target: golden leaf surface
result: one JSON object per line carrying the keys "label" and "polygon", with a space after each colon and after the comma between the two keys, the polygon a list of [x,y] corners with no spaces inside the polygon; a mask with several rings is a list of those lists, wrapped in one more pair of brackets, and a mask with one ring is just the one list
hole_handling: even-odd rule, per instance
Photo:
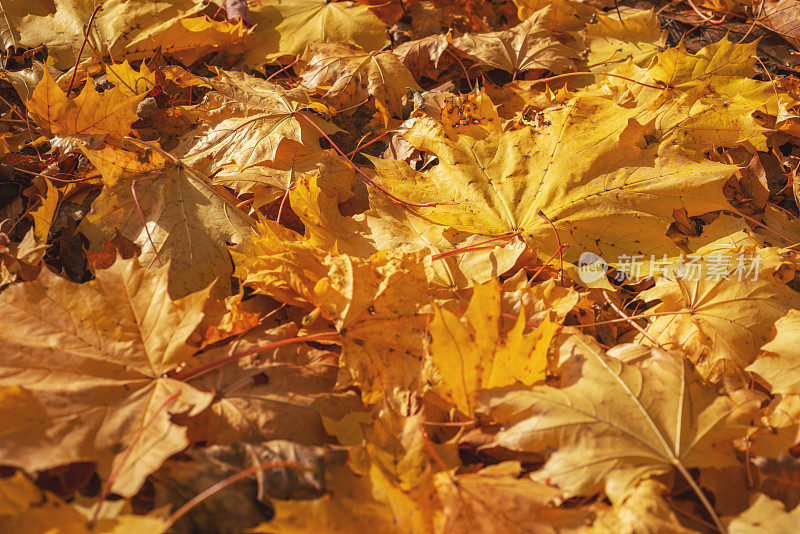
{"label": "golden leaf surface", "polygon": [[3,359],[0,365],[0,386],[21,388],[14,393],[14,406],[38,413],[38,417],[20,418],[4,429],[0,455],[4,464],[21,465],[35,471],[71,462],[95,461],[104,479],[114,472],[110,489],[122,495],[135,495],[146,477],[171,455],[187,446],[186,430],[170,422],[170,413],[197,413],[211,402],[212,395],[165,376],[196,352],[184,342],[200,321],[208,291],[197,292],[179,301],[170,300],[167,291],[167,267],[153,271],[142,268],[136,260],[117,260],[109,270],[98,271],[96,281],[76,285],[43,269],[37,280],[11,287],[0,295]]}
{"label": "golden leaf surface", "polygon": [[100,94],[96,91],[92,82],[88,81],[78,96],[73,99],[68,97],[55,82],[46,68],[41,80],[34,90],[31,99],[25,103],[38,125],[54,135],[69,136],[109,135],[119,138],[126,136],[130,131],[131,124],[137,119],[136,108],[143,95],[130,95],[116,88]]}
{"label": "golden leaf surface", "polygon": [[444,383],[433,389],[451,400],[452,404],[469,416],[474,416],[479,391],[522,383],[528,386],[544,379],[548,348],[559,323],[546,318],[541,325],[527,333],[524,306],[510,330],[504,331],[501,310],[502,287],[498,281],[494,280],[483,285],[475,286],[473,296],[463,318],[437,306],[430,327],[431,342],[429,350]]}
{"label": "golden leaf surface", "polygon": [[655,350],[647,357],[626,364],[601,353],[595,344],[575,336],[570,343],[562,347],[559,388],[543,385],[530,388],[508,388],[486,392],[481,399],[494,420],[504,426],[495,439],[496,444],[515,450],[550,452],[543,468],[533,474],[535,480],[548,481],[561,489],[568,495],[590,495],[602,487],[615,502],[637,481],[674,470],[689,478],[688,469],[699,467],[721,467],[738,464],[736,452],[730,442],[731,438],[742,437],[758,412],[760,398],[743,389],[733,396],[721,395],[709,389],[681,354]]}
{"label": "golden leaf surface", "polygon": [[449,102],[441,121],[426,117],[414,119],[404,138],[418,149],[435,154],[439,162],[426,172],[415,171],[402,161],[372,159],[385,187],[400,198],[414,203],[436,202],[435,206],[409,208],[429,221],[461,231],[490,236],[518,233],[549,256],[558,247],[551,221],[565,246],[564,259],[576,260],[582,251],[593,251],[613,263],[622,255],[677,253],[678,247],[665,235],[675,209],[686,209],[689,214],[700,214],[712,207],[723,210],[728,205],[721,193],[721,184],[731,176],[734,167],[708,160],[670,146],[648,146],[646,128],[634,121],[635,110],[623,108],[603,98],[577,98],[544,114],[541,126],[522,126],[505,132],[490,100],[484,94],[467,100]]}
{"label": "golden leaf surface", "polygon": [[518,25],[508,30],[484,34],[467,34],[453,40],[453,46],[480,64],[514,73],[521,73],[533,69],[541,69],[560,73],[573,68],[581,50],[579,45],[566,46],[552,35],[552,29],[556,24],[554,11],[548,7],[534,13]]}
{"label": "golden leaf surface", "polygon": [[94,210],[83,219],[79,228],[89,239],[92,247],[102,250],[103,238],[111,239],[117,231],[141,247],[140,261],[148,267],[170,264],[170,295],[180,297],[205,287],[216,281],[215,291],[227,294],[232,267],[225,242],[240,240],[253,231],[251,219],[234,205],[234,201],[227,191],[212,185],[200,174],[179,163],[167,160],[158,154],[149,153],[149,160],[140,160],[132,153],[117,149],[107,148],[95,156],[95,152],[85,151],[104,176],[109,176],[111,185],[102,192]]}

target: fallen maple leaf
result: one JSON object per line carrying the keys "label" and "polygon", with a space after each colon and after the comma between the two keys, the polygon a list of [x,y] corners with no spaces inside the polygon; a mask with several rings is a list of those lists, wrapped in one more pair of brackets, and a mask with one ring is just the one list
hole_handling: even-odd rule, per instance
{"label": "fallen maple leaf", "polygon": [[108,180],[108,185],[77,229],[89,238],[92,248],[102,251],[104,239],[110,239],[118,232],[141,247],[140,259],[146,266],[158,266],[170,263],[170,295],[180,297],[208,286],[216,280],[215,292],[226,295],[230,286],[229,277],[233,270],[225,243],[239,240],[252,232],[252,220],[235,206],[235,200],[225,191],[208,183],[207,179],[184,165],[168,159],[151,149],[144,158],[133,152],[108,147],[100,151],[86,151],[87,156]]}
{"label": "fallen maple leaf", "polygon": [[264,63],[289,55],[298,55],[303,51],[307,43],[349,41],[369,52],[380,49],[388,43],[384,25],[371,11],[368,6],[358,5],[351,1],[337,2],[329,2],[325,0],[268,0],[251,7],[250,11],[254,24],[261,28],[260,39],[249,48],[244,60],[250,66],[260,68]]}
{"label": "fallen maple leaf", "polygon": [[[800,295],[773,277],[768,269],[764,269],[747,277],[739,270],[744,261],[733,254],[722,254],[718,256],[708,256],[693,264],[709,273],[713,262],[720,266],[719,277],[684,274],[685,279],[659,280],[654,288],[641,292],[641,297],[647,301],[660,301],[647,312],[654,317],[647,329],[651,339],[667,348],[682,348],[707,380],[718,382],[727,376],[732,378],[753,362],[760,348],[768,339],[771,325],[793,308],[800,306]],[[756,262],[755,255],[749,255],[750,261]]]}
{"label": "fallen maple leaf", "polygon": [[567,246],[563,258],[574,262],[584,250],[594,252],[614,263],[621,255],[677,253],[679,248],[665,235],[675,209],[685,208],[691,215],[728,206],[722,194],[722,183],[733,173],[734,167],[716,163],[666,145],[648,146],[646,129],[632,118],[637,111],[620,107],[604,98],[576,98],[543,114],[541,126],[523,126],[505,131],[491,101],[484,94],[450,102],[441,122],[424,116],[413,120],[404,138],[418,149],[435,154],[439,162],[428,171],[418,173],[403,161],[372,159],[382,178],[380,182],[398,197],[413,203],[436,202],[435,207],[408,207],[429,221],[471,233],[490,236],[517,234],[539,248],[541,256],[548,257],[562,244]]}
{"label": "fallen maple leaf", "polygon": [[593,534],[609,534],[623,532],[656,532],[674,534],[695,534],[696,530],[691,530],[680,524],[676,515],[665,499],[667,495],[667,487],[653,479],[647,479],[632,487],[610,510],[600,511],[596,520],[589,531]]}
{"label": "fallen maple leaf", "polygon": [[[699,496],[700,490],[688,469],[700,467],[722,467],[739,463],[730,439],[743,436],[759,410],[760,396],[742,389],[731,396],[717,394],[706,385],[681,354],[654,349],[649,357],[628,363],[603,355],[592,341],[576,336],[562,348],[560,387],[536,386],[529,389],[510,388],[484,392],[482,401],[495,421],[505,426],[495,437],[495,443],[513,450],[549,451],[545,466],[533,474],[534,480],[549,481],[569,495],[591,495],[603,487],[613,502],[618,502],[635,482],[676,469]],[[705,500],[706,509],[714,516],[710,504]]]}
{"label": "fallen maple leaf", "polygon": [[[285,191],[293,186],[293,170],[296,160],[310,160],[315,152],[322,152],[318,145],[319,131],[295,113],[309,105],[309,98],[300,89],[286,90],[279,86],[244,73],[218,71],[218,76],[207,80],[214,90],[208,93],[200,104],[186,113],[199,121],[198,127],[184,136],[172,152],[201,172],[214,175],[216,182],[234,189],[239,193],[250,192],[260,186],[270,185]],[[307,118],[328,134],[338,131],[336,127],[320,119]],[[285,140],[295,142],[283,145],[284,151],[278,151]],[[312,160],[306,167],[311,170],[316,162]],[[300,161],[295,164],[302,167],[304,163]]]}
{"label": "fallen maple leaf", "polygon": [[487,534],[500,534],[510,532],[557,532],[560,527],[567,530],[585,525],[592,515],[592,510],[584,508],[575,510],[559,509],[555,506],[560,497],[560,491],[556,488],[535,482],[525,477],[519,463],[512,461],[486,467],[474,473],[440,472],[435,477],[435,485],[443,508],[441,521],[436,531],[440,533],[459,533],[479,532]]}
{"label": "fallen maple leaf", "polygon": [[[349,412],[365,411],[356,392],[334,391],[338,370],[338,354],[296,345],[275,350],[270,353],[258,353],[238,361],[236,365],[229,365],[190,380],[191,385],[201,390],[215,392],[214,402],[202,413],[188,422],[189,433],[193,440],[210,444],[228,444],[239,441],[254,442],[276,439],[285,439],[308,445],[321,445],[329,441],[322,423],[322,417],[340,419]],[[229,345],[207,351],[195,359],[194,366],[199,366],[282,339],[294,337],[297,333],[294,325],[288,324],[268,331],[256,331]]]}
{"label": "fallen maple leaf", "polygon": [[800,394],[800,377],[796,376],[794,372],[797,368],[799,358],[797,333],[800,326],[800,312],[796,309],[789,309],[787,314],[774,321],[777,332],[772,339],[761,347],[763,353],[747,367],[747,370],[761,377],[770,386],[771,393],[785,395]]}
{"label": "fallen maple leaf", "polygon": [[528,333],[524,305],[510,330],[504,329],[501,314],[502,287],[498,281],[494,280],[483,285],[475,286],[473,296],[469,306],[462,319],[447,310],[436,306],[430,326],[431,341],[429,351],[443,382],[432,389],[445,396],[455,407],[470,417],[474,416],[480,391],[522,383],[528,386],[544,379],[549,345],[558,327],[558,322],[548,319]]}
{"label": "fallen maple leaf", "polygon": [[252,30],[247,28],[242,20],[234,23],[223,21],[212,20],[207,15],[189,17],[181,17],[164,26],[155,34],[139,40],[131,46],[135,50],[158,50],[162,53],[180,60],[186,65],[191,65],[203,57],[215,52],[221,52],[235,57],[244,53],[247,46],[248,37]]}
{"label": "fallen maple leaf", "polygon": [[[118,260],[109,270],[98,271],[96,280],[85,284],[74,284],[43,269],[37,280],[10,287],[0,295],[0,305],[5,310],[0,319],[4,357],[0,364],[0,386],[22,388],[2,397],[0,408],[8,416],[0,451],[0,462],[36,471],[72,462],[93,461],[113,492],[129,496],[137,492],[147,476],[168,457],[187,446],[186,430],[171,422],[170,413],[197,413],[212,401],[212,395],[165,376],[185,362],[196,349],[184,343],[202,318],[202,308],[209,291],[202,291],[173,302],[167,295],[167,267],[157,270],[144,270],[136,260]],[[24,417],[26,412],[37,416]]]}
{"label": "fallen maple leaf", "polygon": [[144,95],[132,95],[115,88],[101,94],[96,91],[92,82],[88,79],[80,94],[74,99],[68,97],[55,82],[46,68],[42,78],[34,90],[31,99],[25,103],[35,122],[51,135],[82,137],[96,135],[109,135],[119,138],[128,135],[132,123],[139,118],[136,113],[137,105]]}
{"label": "fallen maple leaf", "polygon": [[346,43],[311,43],[300,57],[303,64],[301,75],[303,86],[309,89],[325,88],[322,92],[328,101],[338,109],[353,108],[372,97],[387,126],[391,117],[399,118],[402,114],[403,101],[407,92],[421,90],[409,71],[392,52],[366,53],[357,46]]}
{"label": "fallen maple leaf", "polygon": [[424,260],[417,254],[379,253],[365,260],[342,255],[326,257],[323,262],[329,269],[326,277],[314,286],[314,303],[321,307],[323,315],[332,321],[341,337],[342,349],[339,387],[359,386],[365,404],[377,403],[381,398],[398,407],[407,404],[420,379],[422,346],[426,333],[427,313],[425,307],[434,296],[427,283]]}
{"label": "fallen maple leaf", "polygon": [[136,95],[147,93],[153,89],[157,84],[156,73],[150,70],[144,62],[138,70],[133,68],[127,60],[119,64],[108,64],[105,69],[108,81],[115,85],[123,94]]}
{"label": "fallen maple leaf", "polygon": [[[154,48],[137,47],[136,43],[140,39],[149,37],[171,23],[173,19],[196,10],[199,6],[192,0],[179,0],[144,2],[137,0],[112,0],[103,3],[103,8],[95,15],[91,31],[88,38],[95,50],[120,60],[124,58],[139,59],[154,52]],[[84,38],[84,26],[89,20],[97,5],[93,0],[59,0],[43,8],[29,9],[34,2],[19,4],[23,9],[6,11],[6,16],[19,34],[19,43],[34,47],[46,42],[57,68],[65,70],[74,65]]]}
{"label": "fallen maple leaf", "polygon": [[164,521],[154,516],[125,514],[112,518],[101,518],[92,522],[75,508],[48,492],[43,492],[22,474],[18,472],[11,477],[0,479],[0,522],[8,532],[51,532],[54,525],[61,531],[79,534],[94,532],[99,534],[140,533],[160,534],[168,529]]}
{"label": "fallen maple leaf", "polygon": [[554,38],[551,31],[555,23],[555,12],[549,6],[534,13],[518,25],[508,30],[484,34],[467,34],[453,40],[453,46],[482,65],[507,71],[516,75],[532,69],[548,70],[558,73],[573,69],[581,51],[579,43],[572,43],[568,46]]}

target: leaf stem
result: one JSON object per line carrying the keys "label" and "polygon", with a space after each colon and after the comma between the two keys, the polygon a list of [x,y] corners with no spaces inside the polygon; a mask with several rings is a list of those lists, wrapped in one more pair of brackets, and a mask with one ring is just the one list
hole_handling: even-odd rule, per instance
{"label": "leaf stem", "polygon": [[81,56],[85,48],[93,22],[97,13],[102,9],[102,4],[98,4],[95,8],[90,17],[84,32],[84,38],[81,46],[79,50],[73,70],[73,73],[70,82],[66,91],[66,96],[69,98],[72,89],[75,81]]}
{"label": "leaf stem", "polygon": [[538,214],[547,221],[553,230],[558,244],[559,245],[557,251],[559,255],[560,266],[559,267],[559,285],[564,288],[563,261],[563,250],[566,246],[561,241],[559,233],[551,219],[547,217],[543,210],[539,210]]}
{"label": "leaf stem", "polygon": [[448,45],[444,50],[453,56],[461,67],[467,80],[470,91],[474,90],[472,83],[467,70],[460,58],[456,54],[450,50]]}
{"label": "leaf stem", "polygon": [[653,85],[642,82],[620,75],[604,72],[572,72],[539,79],[534,81],[536,84],[572,76],[585,75],[601,75],[621,79],[646,87],[656,89],[666,89],[664,87]]}
{"label": "leaf stem", "polygon": [[519,235],[519,232],[494,237],[481,242],[432,255],[431,259],[435,261],[459,254],[474,251],[493,249],[498,246],[502,246],[509,243],[490,245],[486,245],[494,241],[507,239],[509,240]]}
{"label": "leaf stem", "polygon": [[611,299],[606,290],[603,290],[602,292],[606,301],[613,310],[622,318],[638,331],[647,339],[657,346],[665,350],[666,350],[661,343],[660,343],[638,324],[633,321],[631,317],[627,316]]}
{"label": "leaf stem", "polygon": [[175,375],[171,378],[175,380],[185,381],[194,377],[204,372],[221,366],[229,362],[237,360],[250,355],[286,345],[310,341],[333,340],[339,337],[338,332],[326,332],[324,333],[314,334],[307,336],[303,336],[284,339],[258,346],[229,356],[209,363],[201,366]]}

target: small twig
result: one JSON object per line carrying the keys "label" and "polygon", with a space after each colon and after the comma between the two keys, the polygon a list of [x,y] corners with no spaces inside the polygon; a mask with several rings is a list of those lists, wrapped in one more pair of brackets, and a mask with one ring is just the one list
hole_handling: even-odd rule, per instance
{"label": "small twig", "polygon": [[286,201],[289,195],[290,190],[288,187],[280,203],[278,212],[276,218],[276,224],[280,224],[281,217],[284,207]]}
{"label": "small twig", "polygon": [[470,90],[471,91],[475,90],[472,83],[467,70],[460,58],[453,52],[448,48],[444,49],[453,56],[461,67],[466,77]]}
{"label": "small twig", "polygon": [[278,467],[292,467],[298,470],[306,470],[306,468],[293,461],[283,460],[272,460],[274,461],[265,462],[242,471],[231,476],[213,485],[191,499],[172,514],[166,520],[166,528],[169,529],[177,521],[193,508],[202,502],[220,491],[237,482],[261,471]]}
{"label": "small twig", "polygon": [[40,177],[58,182],[65,183],[78,183],[83,182],[89,179],[89,177],[86,177],[73,180],[62,179],[36,172],[24,170],[16,167],[12,167],[15,171],[21,173]]}
{"label": "small twig", "polygon": [[509,243],[490,245],[487,244],[499,240],[509,240],[519,235],[518,231],[517,233],[506,234],[488,239],[477,243],[432,255],[431,258],[434,261],[462,253],[481,250],[493,249],[499,246],[503,246]]}
{"label": "small twig", "polygon": [[577,328],[588,328],[608,324],[612,324],[622,322],[627,322],[636,319],[646,319],[654,317],[687,314],[693,314],[702,315],[693,310],[686,310],[684,311],[656,312],[631,315],[618,319],[614,319],[578,325],[570,325],[570,327]]}
{"label": "small twig", "polygon": [[560,245],[558,248],[544,264],[532,275],[530,279],[531,281],[535,280],[538,276],[543,270],[557,255],[561,255],[564,248],[566,248],[566,245]]}
{"label": "small twig", "polygon": [[399,198],[382,187],[373,180],[354,164],[351,160],[325,132],[308,117],[299,111],[294,111],[293,114],[301,117],[320,133],[331,145],[337,153],[343,157],[350,167],[364,178],[374,187],[394,200],[405,205],[415,207],[429,207],[436,206],[438,202],[420,203],[412,203]]}
{"label": "small twig", "polygon": [[666,350],[661,343],[656,340],[646,331],[630,317],[625,314],[610,298],[606,290],[601,290],[606,301],[616,313],[638,331],[647,339],[657,346],[665,350]]}
{"label": "small twig", "polygon": [[547,217],[543,210],[539,210],[538,215],[545,219],[551,227],[555,235],[558,245],[557,251],[559,254],[559,259],[560,263],[559,270],[559,285],[564,287],[563,262],[563,250],[567,245],[563,245],[558,232],[554,224],[551,219]]}
{"label": "small twig", "polygon": [[703,14],[697,7],[692,0],[685,0],[690,6],[695,13],[703,20],[712,24],[722,24],[725,20],[725,15],[723,15],[721,19],[716,20]]}
{"label": "small twig", "polygon": [[351,157],[365,148],[370,145],[376,142],[390,133],[391,133],[395,130],[388,130],[380,135],[374,138],[368,142],[362,145],[360,145],[355,149],[347,154],[348,157]]}
{"label": "small twig", "polygon": [[792,248],[800,244],[789,237],[771,228],[765,224],[752,217],[745,214],[737,209],[731,210],[736,214],[746,219],[752,223],[767,230],[772,233],[792,244],[787,248]]}
{"label": "small twig", "polygon": [[280,73],[295,65],[299,60],[300,58],[298,57],[292,62],[286,65],[268,77],[267,77],[265,81],[269,81],[274,77]]}
{"label": "small twig", "polygon": [[84,38],[78,53],[70,82],[66,91],[66,96],[69,97],[75,81],[81,56],[85,48],[93,22],[97,13],[102,9],[102,4],[98,4],[95,8],[91,15],[84,32]]}

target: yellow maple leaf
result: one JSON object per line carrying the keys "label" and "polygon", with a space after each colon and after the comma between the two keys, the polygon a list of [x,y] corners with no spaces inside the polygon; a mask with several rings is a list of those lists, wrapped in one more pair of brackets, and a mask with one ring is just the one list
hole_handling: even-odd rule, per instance
{"label": "yellow maple leaf", "polygon": [[118,232],[141,247],[140,259],[147,267],[170,264],[170,294],[177,298],[206,287],[216,280],[215,292],[228,296],[232,269],[226,243],[239,240],[252,232],[253,221],[235,206],[235,199],[226,191],[209,183],[204,176],[150,148],[143,154],[108,147],[99,151],[85,151],[90,160],[107,179],[109,184],[94,203],[92,211],[80,222],[79,229],[89,240],[94,250],[103,250],[104,237],[110,239]]}
{"label": "yellow maple leaf", "polygon": [[602,353],[593,340],[576,335],[561,347],[560,388],[539,385],[528,388],[517,387],[485,392],[481,400],[496,422],[504,426],[493,443],[518,451],[547,453],[546,464],[532,475],[534,480],[545,481],[562,489],[566,495],[592,495],[602,487],[613,503],[619,503],[638,481],[675,470],[689,483],[712,516],[717,516],[688,471],[693,468],[740,465],[732,439],[743,437],[759,412],[763,396],[753,391],[739,390],[728,396],[709,388],[681,354],[654,349],[649,356],[625,363]]}
{"label": "yellow maple leaf", "polygon": [[529,385],[544,379],[548,348],[559,324],[548,318],[533,331],[525,332],[527,328],[524,306],[510,331],[504,332],[501,314],[502,285],[497,281],[493,280],[485,284],[475,286],[472,299],[464,317],[460,319],[454,314],[438,306],[434,306],[434,316],[430,326],[431,343],[429,350],[443,383],[433,388],[466,414],[474,417],[478,394],[482,390],[508,386],[518,383]]}
{"label": "yellow maple leaf", "polygon": [[154,516],[142,515],[120,515],[114,518],[101,518],[95,521],[91,521],[76,509],[49,492],[42,491],[19,471],[11,477],[0,479],[0,523],[7,532],[31,533],[38,532],[68,532],[72,534],[87,534],[94,532],[101,534],[160,534],[169,528],[164,521]]}
{"label": "yellow maple leaf", "polygon": [[300,58],[305,63],[301,75],[304,86],[313,89],[322,87],[325,98],[335,107],[341,109],[354,107],[371,97],[375,97],[375,104],[382,116],[386,126],[392,117],[398,118],[402,115],[403,97],[411,90],[420,91],[419,86],[409,71],[392,52],[379,52],[367,53],[357,46],[346,43],[311,43]]}
{"label": "yellow maple leaf", "polygon": [[558,73],[573,69],[583,46],[573,40],[568,47],[553,36],[552,28],[556,25],[554,10],[547,6],[532,15],[516,26],[507,30],[483,34],[466,34],[453,40],[453,46],[481,64],[493,68],[498,68],[515,74],[534,69],[548,70]]}
{"label": "yellow maple leaf", "polygon": [[14,285],[0,295],[0,305],[5,310],[0,319],[0,335],[4,357],[0,365],[0,386],[21,388],[13,396],[0,398],[0,411],[20,410],[37,416],[28,418],[12,418],[0,446],[0,457],[4,464],[19,466],[32,472],[72,462],[95,461],[103,478],[115,473],[109,489],[127,497],[136,493],[148,475],[170,456],[187,446],[186,430],[171,423],[171,413],[197,413],[211,402],[213,394],[202,392],[185,383],[164,377],[197,351],[184,343],[201,319],[208,290],[195,293],[180,301],[171,301],[167,294],[167,267],[152,271],[142,268],[136,260],[117,260],[111,268],[96,273],[96,279],[86,284],[74,284],[43,269],[35,281]]}
{"label": "yellow maple leaf", "polygon": [[[404,138],[417,149],[437,155],[438,163],[425,172],[414,171],[407,163],[389,159],[371,159],[381,176],[381,184],[398,197],[413,203],[437,202],[433,207],[404,206],[431,222],[466,232],[489,236],[518,234],[547,258],[563,243],[565,260],[574,261],[585,251],[597,253],[611,263],[624,255],[677,254],[680,250],[666,234],[676,208],[694,215],[730,206],[722,193],[722,185],[733,173],[736,167],[713,162],[665,144],[649,144],[648,127],[635,121],[636,109],[626,109],[602,97],[578,97],[541,114],[541,125],[504,129],[491,101],[484,95],[471,95],[465,99],[449,101],[440,121],[426,116],[413,119]],[[561,238],[556,238],[553,225]]]}
{"label": "yellow maple leaf", "polygon": [[138,71],[132,67],[126,59],[123,63],[106,65],[106,73],[108,80],[118,88],[123,94],[136,95],[147,93],[157,85],[156,80],[156,73],[150,70],[145,63],[142,63]]}
{"label": "yellow maple leaf", "polygon": [[132,123],[138,119],[136,112],[138,104],[144,95],[131,95],[116,88],[100,93],[95,89],[92,80],[87,80],[81,93],[73,99],[68,97],[55,82],[47,69],[43,69],[43,77],[34,90],[31,99],[25,103],[35,122],[51,135],[70,136],[110,135],[119,138],[126,136],[130,131]]}
{"label": "yellow maple leaf", "polygon": [[278,59],[283,56],[300,54],[308,43],[349,41],[369,52],[380,49],[388,43],[384,25],[372,12],[369,6],[359,5],[351,1],[337,2],[329,2],[325,0],[268,0],[251,7],[250,14],[259,31],[257,41],[246,51],[245,62],[252,67],[260,68],[264,63]]}

